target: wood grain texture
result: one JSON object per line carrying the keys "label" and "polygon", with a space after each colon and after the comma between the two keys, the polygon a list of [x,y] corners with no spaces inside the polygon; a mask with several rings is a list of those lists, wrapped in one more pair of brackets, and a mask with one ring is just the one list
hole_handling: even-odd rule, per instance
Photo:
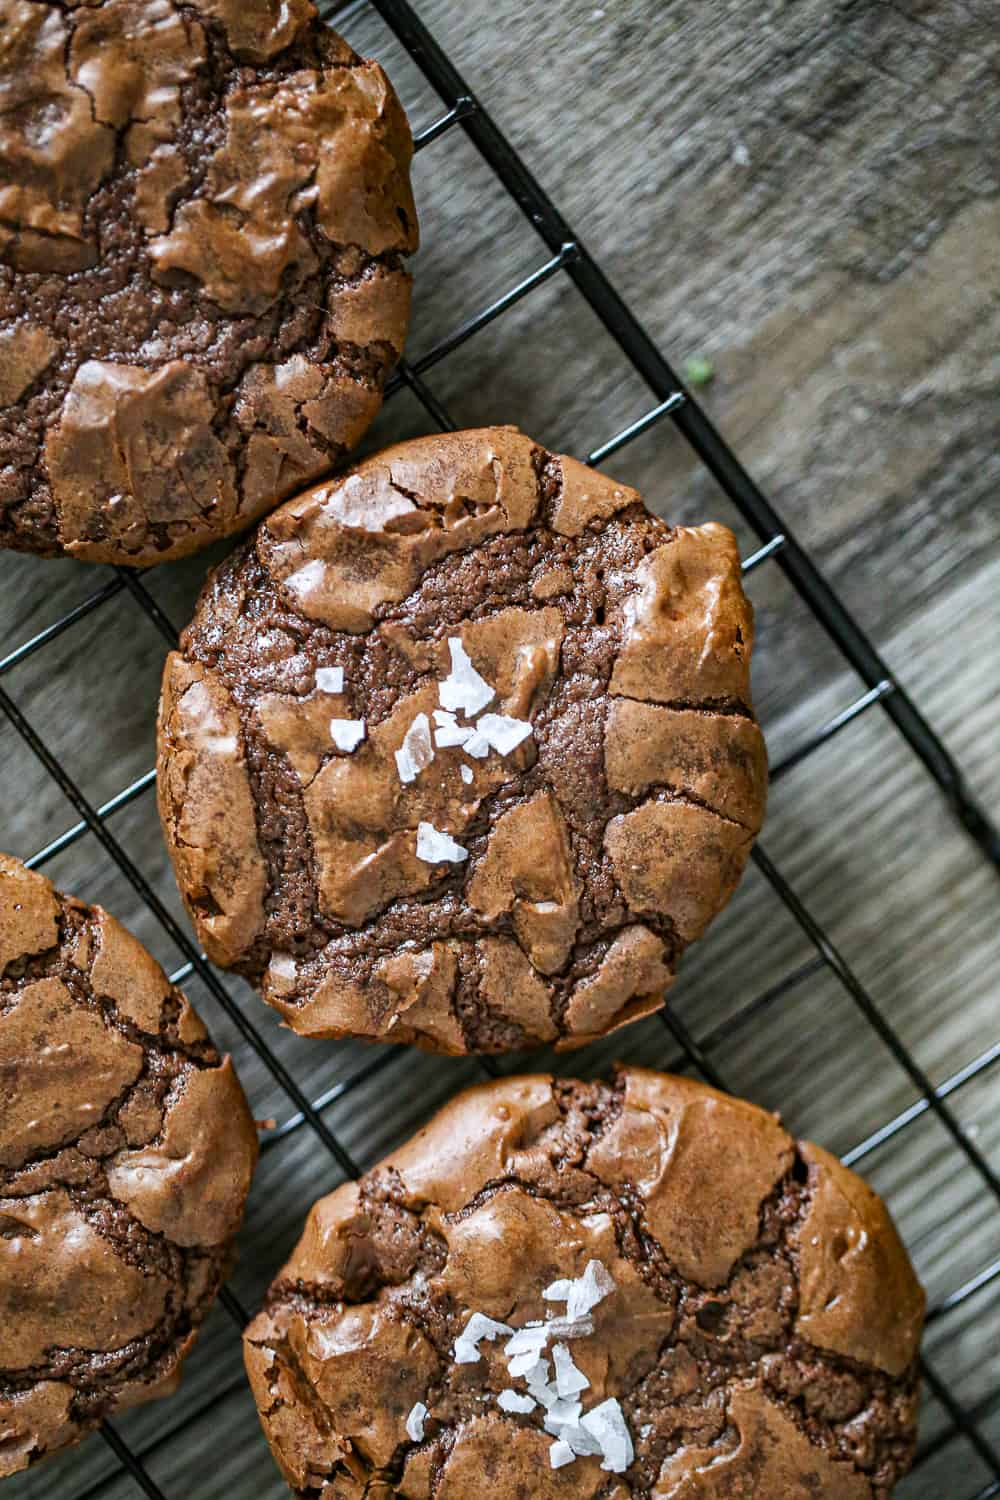
{"label": "wood grain texture", "polygon": [[[880,643],[995,812],[1000,808],[1000,506],[996,503],[1000,304],[996,270],[1000,31],[990,2],[761,4],[627,1],[528,7],[510,0],[422,0],[420,11],[673,359],[706,354],[718,371],[705,404]],[[932,1080],[943,1080],[997,1042],[997,880],[954,825],[921,768],[877,708],[774,787],[763,844],[829,931]],[[428,377],[460,422],[512,420],[552,446],[583,454],[651,404],[571,285],[560,278],[534,294]],[[843,1153],[918,1096],[843,990],[827,973],[811,972],[710,1054],[726,1085],[782,1112],[791,1127]],[[124,591],[2,680],[94,802],[109,798],[152,766],[154,706],[166,643]],[[415,172],[424,230],[410,352],[415,355],[547,257],[532,231],[458,134],[421,152]],[[176,1398],[120,1421],[169,1498],[285,1493],[258,1431],[230,1319],[216,1309]],[[1000,1254],[998,1212],[928,1113],[860,1164],[894,1208],[934,1304]],[[753,871],[728,910],[686,962],[672,1002],[688,1028],[702,1038],[815,954]],[[857,693],[859,686],[771,564],[750,580],[760,628],[754,687],[775,761]],[[251,1308],[296,1238],[306,1207],[340,1172],[303,1129],[264,1154],[232,1285]],[[327,1109],[327,1121],[363,1165],[406,1136],[451,1092],[478,1076],[476,1063],[393,1052],[371,1081]],[[930,1331],[927,1354],[965,1402],[989,1402],[983,1430],[1000,1444],[1000,1286],[992,1286]],[[108,570],[7,556],[0,559],[0,655],[111,580]],[[661,426],[608,465],[672,519],[735,518],[672,432]],[[73,810],[7,724],[0,722],[7,790],[0,844],[27,856],[75,822]],[[172,969],[180,955],[94,840],[84,837],[46,867],[62,886],[108,905]],[[236,979],[224,987],[313,1097],[377,1061],[370,1048],[294,1038]],[[441,109],[367,5],[348,5],[339,22],[357,47],[382,57],[419,127]],[[148,790],[108,823],[174,916],[181,915]],[[903,1500],[964,1500],[990,1477],[965,1442],[951,1442],[898,1491]],[[97,1438],[78,1451],[6,1485],[10,1498],[77,1496],[114,1466]],[[198,981],[187,987],[222,1045],[234,1048],[257,1117],[288,1120],[292,1107]],[[617,1057],[667,1066],[677,1050],[664,1025],[652,1019],[559,1065],[593,1074]],[[952,1095],[957,1116],[996,1168],[1000,1166],[999,1068]],[[177,625],[184,623],[211,556],[152,573],[146,585]],[[367,446],[425,429],[428,420],[407,395],[390,402]],[[926,1439],[946,1425],[933,1400],[923,1420]],[[125,1500],[137,1491],[123,1478],[100,1493]]]}

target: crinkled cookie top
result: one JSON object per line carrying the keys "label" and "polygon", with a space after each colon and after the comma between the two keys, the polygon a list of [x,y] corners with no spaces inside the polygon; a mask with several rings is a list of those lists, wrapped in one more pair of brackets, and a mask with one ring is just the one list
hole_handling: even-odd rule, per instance
{"label": "crinkled cookie top", "polygon": [[31,0],[0,0],[0,513],[0,544],[49,554],[65,551],[87,560],[145,565],[182,555],[236,530],[329,468],[356,443],[379,407],[384,376],[403,346],[410,284],[401,258],[416,247],[416,219],[409,182],[412,147],[406,119],[385,75],[319,22],[310,0],[113,0],[66,6]]}
{"label": "crinkled cookie top", "polygon": [[576,1046],[660,1005],[683,947],[699,936],[736,886],[763,814],[767,765],[748,690],[752,623],[733,535],[720,525],[674,529],[647,512],[636,492],[505,427],[409,441],[284,505],[209,579],[180,651],[168,658],[161,704],[158,786],[163,827],[183,895],[210,956],[263,982],[265,996],[300,1033],[378,1037],[458,1052],[551,1042]]}
{"label": "crinkled cookie top", "polygon": [[59,894],[45,878],[0,855],[0,1461],[0,1475],[15,1471],[76,1440],[114,1410],[170,1391],[225,1270],[230,1242],[241,1219],[257,1150],[255,1127],[230,1060],[219,1056],[195,1013],[139,942],[99,907],[90,908]]}
{"label": "crinkled cookie top", "polygon": [[264,1430],[291,1489],[330,1500],[462,1500],[483,1489],[504,1500],[884,1500],[908,1466],[915,1440],[918,1347],[925,1299],[884,1205],[864,1183],[817,1146],[794,1142],[771,1114],[696,1083],[639,1069],[624,1069],[610,1085],[521,1076],[472,1089],[449,1103],[416,1137],[355,1184],[345,1185],[313,1206],[300,1241],[245,1335],[245,1359]]}

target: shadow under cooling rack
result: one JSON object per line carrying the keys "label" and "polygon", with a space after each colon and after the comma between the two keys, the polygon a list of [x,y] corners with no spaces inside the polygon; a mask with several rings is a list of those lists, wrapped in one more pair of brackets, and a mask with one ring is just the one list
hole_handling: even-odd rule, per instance
{"label": "shadow under cooling rack", "polygon": [[[951,756],[766,497],[762,494],[572,230],[405,0],[357,0],[351,11],[371,7],[389,25],[442,101],[443,113],[416,135],[417,150],[448,150],[448,137],[463,132],[533,226],[539,241],[539,264],[508,290],[442,336],[421,356],[400,365],[386,396],[408,390],[439,429],[454,429],[455,422],[428,378],[450,355],[553,279],[567,277],[614,338],[623,361],[643,379],[651,400],[646,413],[618,432],[595,432],[585,461],[600,463],[661,423],[674,424],[760,538],[744,569],[779,567],[861,681],[861,691],[771,767],[775,782],[872,711],[886,714],[922,764],[985,859],[1000,868],[1000,834],[971,797]],[[340,1175],[356,1176],[360,1167],[329,1123],[330,1108],[379,1076],[399,1055],[383,1047],[328,1090],[310,1098],[165,906],[112,829],[117,815],[153,791],[154,771],[148,771],[95,808],[6,689],[8,673],[113,600],[128,595],[171,646],[177,637],[173,626],[140,576],[121,568],[66,614],[0,659],[0,709],[75,809],[76,821],[35,853],[29,864],[40,867],[84,838],[95,838],[185,960],[171,977],[177,983],[196,975],[286,1096],[289,1111],[263,1143],[268,1154],[297,1132],[311,1130]],[[879,1124],[843,1155],[853,1167],[931,1117],[944,1132],[960,1166],[971,1171],[1000,1226],[1000,1178],[953,1108],[957,1094],[1000,1064],[1000,1038],[935,1086],[834,942],[761,845],[754,861],[775,902],[805,938],[809,956],[707,1034],[697,1038],[670,1008],[659,1014],[677,1050],[671,1065],[727,1087],[717,1054],[743,1029],[818,976],[829,976],[909,1080],[913,1102]],[[1000,1395],[965,1405],[926,1358],[923,1369],[927,1389],[942,1410],[942,1423],[918,1453],[918,1469],[954,1440],[962,1440],[990,1481],[951,1500],[984,1500],[1000,1493],[1000,1456],[984,1430],[1000,1408]],[[142,1451],[134,1451],[110,1422],[101,1429],[115,1460],[111,1473],[75,1494],[96,1498],[127,1473],[151,1500],[176,1500],[161,1489],[146,1465],[241,1387],[238,1382],[219,1388],[208,1404],[172,1423],[169,1404],[162,1407],[161,1430]],[[956,1314],[1000,1281],[1000,1258],[953,1287],[929,1312],[936,1337]],[[248,1314],[230,1288],[220,1298],[238,1333]],[[478,1062],[487,1075],[499,1069],[486,1057]]]}

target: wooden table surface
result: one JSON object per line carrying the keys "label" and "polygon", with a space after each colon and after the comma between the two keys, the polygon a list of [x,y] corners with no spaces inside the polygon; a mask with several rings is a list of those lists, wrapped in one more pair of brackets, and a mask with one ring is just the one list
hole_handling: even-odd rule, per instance
{"label": "wooden table surface", "polygon": [[[771,0],[749,9],[733,0],[526,5],[508,0],[420,0],[419,11],[671,358],[708,357],[717,371],[705,404],[960,759],[986,806],[1000,813],[1000,611],[998,173],[1000,31],[993,0]],[[775,786],[762,844],[854,968],[889,1024],[937,1084],[997,1044],[1000,946],[996,876],[954,823],[926,774],[877,707]],[[711,1058],[728,1086],[782,1112],[791,1127],[845,1153],[919,1094],[781,906],[755,870],[685,967],[672,1006],[700,1038],[800,967],[801,980],[715,1046]],[[582,454],[649,409],[650,399],[566,279],[556,278],[483,332],[428,377],[459,422],[514,421],[549,445]],[[163,640],[124,592],[6,675],[3,684],[96,805],[150,770]],[[416,184],[422,219],[412,357],[545,260],[547,252],[466,141],[452,132],[417,157]],[[119,1422],[169,1498],[285,1494],[256,1426],[230,1318],[215,1310],[177,1397]],[[890,1201],[935,1305],[1000,1257],[1000,1213],[928,1111],[858,1163]],[[857,694],[860,686],[772,564],[750,577],[760,627],[754,689],[775,762]],[[264,1153],[232,1288],[252,1308],[296,1237],[308,1202],[338,1181],[338,1170],[304,1129]],[[476,1064],[394,1052],[376,1078],[326,1109],[326,1120],[364,1164],[412,1131],[435,1104],[478,1075]],[[930,1327],[926,1356],[966,1405],[983,1404],[982,1432],[1000,1447],[1000,1281]],[[672,519],[726,519],[749,551],[755,541],[676,436],[661,425],[607,465]],[[112,578],[108,570],[8,556],[0,559],[0,656]],[[7,787],[3,847],[28,857],[74,824],[75,813],[8,723],[0,724]],[[110,907],[173,969],[179,954],[92,837],[81,838],[45,866],[57,883]],[[225,986],[313,1097],[375,1060],[362,1046],[309,1042],[286,1034],[239,980]],[[351,4],[338,22],[357,47],[384,60],[419,129],[441,108],[367,4]],[[897,1491],[906,1500],[969,1500],[991,1476],[965,1441],[949,1440]],[[115,1469],[99,1439],[6,1485],[9,1497],[77,1497]],[[148,791],[108,823],[173,913],[180,911]],[[197,980],[188,989],[221,1042],[234,1050],[256,1114],[287,1121],[292,1108]],[[955,1115],[995,1169],[1000,1169],[999,1068],[951,1094]],[[618,1057],[668,1066],[677,1049],[654,1018],[571,1061],[589,1075]],[[184,624],[207,564],[204,556],[148,575],[149,590],[176,625]],[[367,446],[427,428],[427,419],[407,394],[388,405]],[[927,1402],[922,1437],[931,1442],[949,1426],[939,1403]],[[123,1475],[100,1490],[115,1500],[139,1493]]]}

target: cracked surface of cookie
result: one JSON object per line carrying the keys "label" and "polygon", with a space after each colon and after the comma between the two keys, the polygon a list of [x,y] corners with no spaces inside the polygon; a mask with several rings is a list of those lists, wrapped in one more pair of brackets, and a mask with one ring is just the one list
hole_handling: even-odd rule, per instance
{"label": "cracked surface of cookie", "polygon": [[161,698],[158,785],[162,823],[181,890],[209,956],[246,974],[299,1033],[408,1041],[445,1052],[500,1051],[527,1044],[579,1045],[659,1006],[684,946],[699,936],[736,886],[764,812],[767,760],[748,691],[753,624],[733,535],[720,525],[674,529],[648,513],[636,492],[568,458],[549,454],[513,428],[492,428],[406,442],[285,504],[208,581],[179,650],[168,659]]}
{"label": "cracked surface of cookie", "polygon": [[[514,1077],[475,1088],[453,1099],[418,1135],[366,1175],[314,1204],[298,1245],[245,1334],[245,1361],[265,1433],[291,1490],[331,1500],[454,1500],[485,1483],[498,1500],[532,1495],[552,1500],[817,1500],[885,1500],[912,1460],[918,1395],[917,1356],[925,1300],[888,1213],[868,1186],[818,1147],[794,1141],[771,1114],[697,1083],[640,1069],[621,1069],[610,1083],[580,1083],[543,1076]],[[595,1452],[552,1456],[553,1436],[568,1421],[526,1353],[535,1338],[585,1408],[617,1402],[632,1443],[611,1473]],[[585,1284],[596,1260],[598,1289],[569,1331],[544,1337],[555,1299],[573,1319],[568,1283]]]}
{"label": "cracked surface of cookie", "polygon": [[417,247],[417,224],[409,180],[412,145],[406,118],[386,76],[319,21],[310,0],[110,0],[69,6],[35,0],[0,0],[0,456],[0,546],[142,567],[189,553],[244,527],[269,507],[331,469],[357,443],[379,408],[384,380],[402,349],[409,314],[410,283],[403,258]]}
{"label": "cracked surface of cookie", "polygon": [[138,941],[104,911],[59,894],[45,878],[0,855],[0,1476],[15,1472],[78,1440],[112,1412],[170,1393],[227,1268],[258,1151],[255,1127],[229,1057],[220,1057],[194,1011]]}

